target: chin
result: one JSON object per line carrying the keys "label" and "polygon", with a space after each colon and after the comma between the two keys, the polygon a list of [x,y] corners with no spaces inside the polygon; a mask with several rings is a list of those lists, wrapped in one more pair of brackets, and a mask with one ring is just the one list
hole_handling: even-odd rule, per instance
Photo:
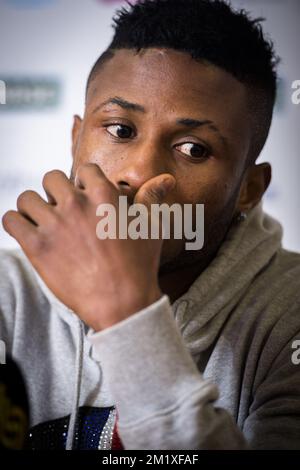
{"label": "chin", "polygon": [[184,249],[180,243],[180,245],[176,244],[172,244],[164,242],[163,245],[160,260],[160,269],[164,266],[169,264],[173,264],[180,257],[181,257],[185,250]]}

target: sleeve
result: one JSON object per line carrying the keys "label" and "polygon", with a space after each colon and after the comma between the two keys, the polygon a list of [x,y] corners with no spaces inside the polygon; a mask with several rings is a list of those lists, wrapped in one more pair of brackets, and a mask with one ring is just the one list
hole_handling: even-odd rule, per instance
{"label": "sleeve", "polygon": [[89,332],[88,337],[93,346],[93,356],[100,362],[103,374],[107,377],[110,389],[118,414],[118,432],[125,449],[158,450],[244,449],[248,447],[245,438],[228,412],[215,406],[215,402],[218,398],[218,388],[213,384],[204,380],[185,345],[176,324],[168,297],[164,295],[161,299],[139,312],[111,327],[99,332]]}

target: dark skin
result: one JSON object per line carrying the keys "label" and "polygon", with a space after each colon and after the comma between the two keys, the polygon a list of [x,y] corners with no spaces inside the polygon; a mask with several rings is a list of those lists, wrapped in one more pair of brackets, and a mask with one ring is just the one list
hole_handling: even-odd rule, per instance
{"label": "dark skin", "polygon": [[[83,321],[97,331],[104,329],[128,317],[157,300],[166,292],[173,301],[186,291],[215,255],[237,213],[241,211],[247,212],[258,203],[270,182],[271,172],[269,164],[246,166],[252,137],[247,89],[230,74],[210,64],[200,64],[186,54],[167,49],[146,49],[137,55],[131,50],[116,51],[115,56],[104,64],[89,86],[84,117],[75,116],[73,128],[73,166],[70,180],[58,170],[46,174],[43,182],[48,198],[47,203],[36,192],[28,191],[20,196],[17,203],[18,211],[9,211],[3,218],[4,228],[15,237],[38,272],[57,297],[76,312]],[[152,203],[205,204],[205,246],[198,252],[187,252],[184,248],[185,240],[98,240],[95,235],[96,207],[102,202],[110,202],[116,205],[120,194],[127,195],[130,203],[143,201],[149,208]]]}

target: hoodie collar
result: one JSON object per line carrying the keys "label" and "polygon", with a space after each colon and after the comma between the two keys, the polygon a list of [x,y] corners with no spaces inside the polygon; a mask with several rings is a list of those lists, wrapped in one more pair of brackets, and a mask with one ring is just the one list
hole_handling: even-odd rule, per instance
{"label": "hoodie collar", "polygon": [[248,212],[248,217],[244,220],[231,226],[216,256],[209,265],[200,275],[183,295],[172,304],[175,319],[185,343],[192,355],[196,355],[210,347],[217,336],[228,316],[237,305],[245,294],[256,275],[265,267],[281,246],[282,234],[282,228],[281,224],[263,211],[261,202]]}

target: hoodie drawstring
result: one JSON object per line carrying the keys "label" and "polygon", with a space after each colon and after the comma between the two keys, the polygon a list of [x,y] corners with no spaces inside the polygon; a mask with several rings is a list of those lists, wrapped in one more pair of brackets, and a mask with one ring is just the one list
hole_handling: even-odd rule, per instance
{"label": "hoodie drawstring", "polygon": [[80,393],[82,377],[83,356],[84,340],[84,327],[82,321],[76,316],[76,320],[78,327],[78,336],[76,348],[75,371],[74,393],[72,405],[72,409],[69,422],[67,439],[66,444],[66,450],[72,450],[75,432],[76,422],[78,413],[80,397]]}

